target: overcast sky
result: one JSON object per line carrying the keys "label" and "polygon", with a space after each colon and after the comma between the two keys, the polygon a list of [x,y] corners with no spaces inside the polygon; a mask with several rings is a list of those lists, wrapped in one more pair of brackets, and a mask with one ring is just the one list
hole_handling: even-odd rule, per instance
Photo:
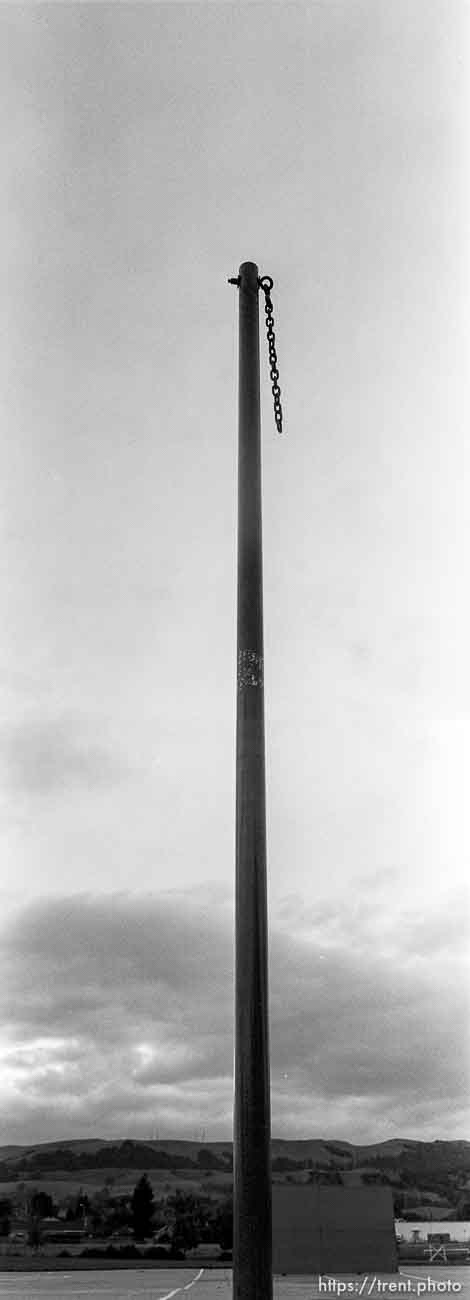
{"label": "overcast sky", "polygon": [[265,621],[273,1134],[358,1140],[468,1137],[469,768],[470,760],[469,171],[470,9],[462,0],[326,0],[322,3],[1,4],[3,174],[0,237],[2,284],[2,869],[2,1142],[81,1136],[230,1136],[232,1123],[237,293],[226,281],[246,259],[271,274],[286,436],[274,430],[264,338],[261,345],[264,479]]}

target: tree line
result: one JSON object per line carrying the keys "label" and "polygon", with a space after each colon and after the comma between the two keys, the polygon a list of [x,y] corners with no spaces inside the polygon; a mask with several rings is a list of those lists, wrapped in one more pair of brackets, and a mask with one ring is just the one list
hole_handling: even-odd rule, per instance
{"label": "tree line", "polygon": [[0,1180],[9,1181],[43,1172],[62,1170],[69,1172],[78,1172],[91,1169],[120,1168],[180,1170],[211,1170],[226,1171],[233,1168],[232,1150],[224,1151],[220,1157],[209,1148],[200,1148],[195,1158],[182,1154],[156,1149],[144,1143],[137,1143],[127,1140],[116,1145],[108,1144],[94,1151],[79,1152],[67,1147],[36,1151],[13,1162],[0,1162]]}
{"label": "tree line", "polygon": [[[233,1206],[231,1195],[217,1201],[209,1197],[179,1190],[160,1200],[156,1200],[148,1174],[144,1172],[138,1180],[131,1194],[113,1196],[106,1187],[91,1197],[81,1189],[75,1197],[69,1198],[65,1216],[63,1212],[64,1206],[57,1205],[50,1194],[42,1190],[34,1190],[27,1199],[28,1244],[37,1248],[41,1243],[45,1220],[56,1217],[60,1207],[64,1226],[86,1225],[91,1236],[108,1238],[130,1230],[136,1242],[142,1242],[157,1233],[176,1254],[192,1249],[201,1242],[216,1242],[225,1250],[231,1250]],[[0,1198],[0,1236],[9,1236],[15,1209],[12,1198]]]}

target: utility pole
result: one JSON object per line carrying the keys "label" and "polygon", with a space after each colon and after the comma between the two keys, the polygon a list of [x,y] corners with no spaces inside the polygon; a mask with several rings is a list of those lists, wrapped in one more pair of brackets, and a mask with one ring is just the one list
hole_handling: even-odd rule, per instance
{"label": "utility pole", "polygon": [[263,604],[259,351],[259,281],[257,265],[248,261],[240,266],[238,281],[239,299],[239,396],[237,706],[236,775],[236,903],[235,926],[235,1052],[233,1300],[272,1300],[272,1249],[270,1083],[268,1003],[264,697],[263,680]]}

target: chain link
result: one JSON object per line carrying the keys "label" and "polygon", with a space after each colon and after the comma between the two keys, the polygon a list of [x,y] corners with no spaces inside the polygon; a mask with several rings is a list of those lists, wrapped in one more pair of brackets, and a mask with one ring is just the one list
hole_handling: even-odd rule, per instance
{"label": "chain link", "polygon": [[271,296],[273,281],[270,276],[262,276],[258,282],[265,295],[265,308],[271,382],[274,405],[274,417],[278,432],[282,433],[282,408],[280,398],[281,390],[279,386],[279,373],[278,369],[273,316],[273,306]]}

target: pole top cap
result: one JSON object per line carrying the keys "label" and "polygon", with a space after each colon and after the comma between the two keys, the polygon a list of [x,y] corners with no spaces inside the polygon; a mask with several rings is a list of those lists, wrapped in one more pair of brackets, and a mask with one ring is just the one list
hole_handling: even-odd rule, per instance
{"label": "pole top cap", "polygon": [[245,262],[240,265],[239,272],[240,277],[245,280],[258,282],[258,266],[253,262]]}

